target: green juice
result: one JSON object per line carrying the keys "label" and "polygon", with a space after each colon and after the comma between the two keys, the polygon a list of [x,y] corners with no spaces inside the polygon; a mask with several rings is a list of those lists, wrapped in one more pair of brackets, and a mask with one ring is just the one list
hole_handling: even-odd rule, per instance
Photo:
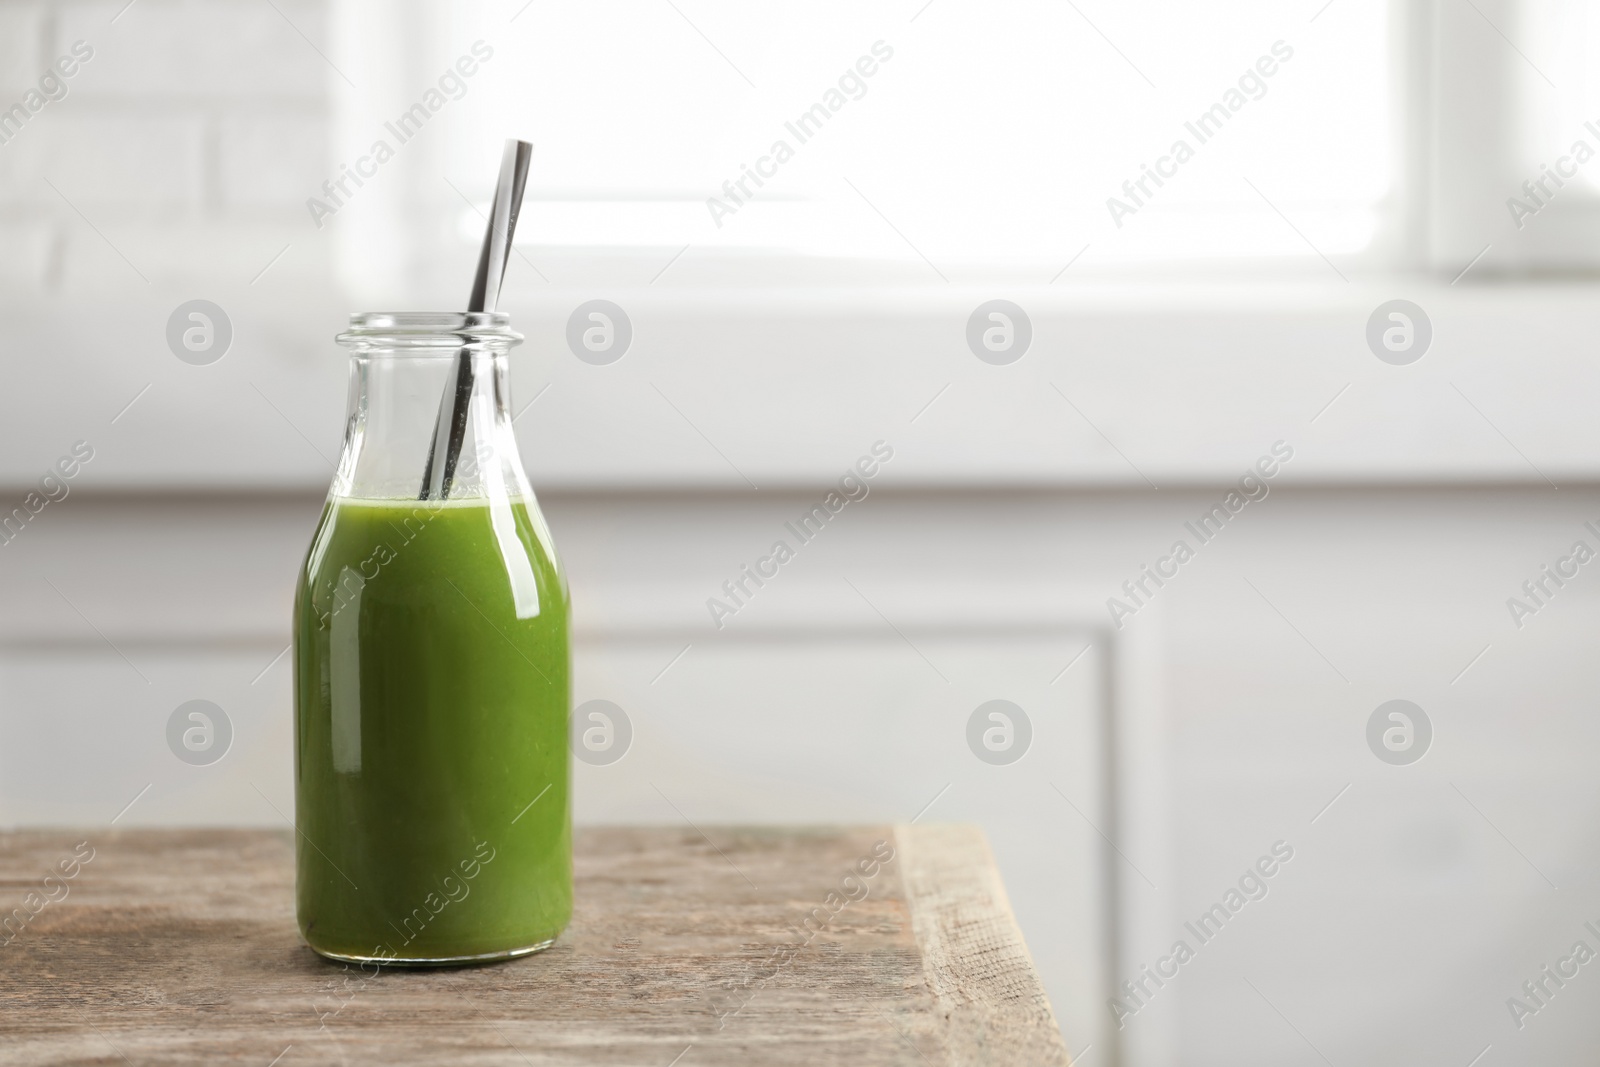
{"label": "green juice", "polygon": [[501,958],[545,947],[561,932],[571,915],[568,593],[538,507],[518,499],[429,501],[332,499],[325,510],[300,576],[295,605],[297,904],[302,936],[320,954],[342,959],[426,963]]}

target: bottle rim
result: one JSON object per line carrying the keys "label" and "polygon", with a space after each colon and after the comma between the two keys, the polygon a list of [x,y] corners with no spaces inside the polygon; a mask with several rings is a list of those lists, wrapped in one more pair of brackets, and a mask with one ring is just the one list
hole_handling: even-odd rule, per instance
{"label": "bottle rim", "polygon": [[504,352],[523,341],[525,337],[510,328],[508,312],[352,312],[349,330],[335,336],[336,341],[357,354],[384,353],[445,354],[462,350]]}

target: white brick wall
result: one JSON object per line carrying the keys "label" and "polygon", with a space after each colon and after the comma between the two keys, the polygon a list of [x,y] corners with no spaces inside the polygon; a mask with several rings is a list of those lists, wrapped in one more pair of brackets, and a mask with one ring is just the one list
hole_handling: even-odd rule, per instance
{"label": "white brick wall", "polygon": [[17,103],[57,56],[69,54],[74,42],[87,41],[95,53],[68,81],[66,98],[49,102],[0,151],[0,276],[9,296],[98,300],[105,286],[143,285],[123,256],[155,285],[192,286],[225,276],[247,283],[284,245],[301,238],[301,271],[320,276],[328,249],[310,241],[303,203],[326,175],[329,93],[350,90],[319,52],[329,53],[324,2],[235,0],[201,3],[179,0],[31,3],[0,0],[0,110]]}
{"label": "white brick wall", "polygon": [[10,184],[0,189],[8,202],[39,208],[63,207],[63,196],[98,225],[133,217],[186,215],[203,201],[202,143],[205,121],[200,115],[97,112],[79,108],[53,113],[53,105],[34,117],[10,149],[18,149],[21,163]]}
{"label": "white brick wall", "polygon": [[320,112],[283,113],[286,109],[228,113],[219,123],[216,154],[217,188],[221,204],[230,210],[247,209],[280,212],[288,205],[297,221],[311,223],[303,200],[317,194],[329,171],[321,146],[327,142],[326,119]]}
{"label": "white brick wall", "polygon": [[324,7],[321,3],[239,0],[184,2],[180,0],[139,0],[112,23],[127,0],[109,0],[91,3],[56,3],[51,47],[58,53],[82,38],[97,49],[85,95],[154,101],[188,100],[208,104],[284,100],[319,103],[325,99],[328,79],[337,77],[307,40],[326,53]]}

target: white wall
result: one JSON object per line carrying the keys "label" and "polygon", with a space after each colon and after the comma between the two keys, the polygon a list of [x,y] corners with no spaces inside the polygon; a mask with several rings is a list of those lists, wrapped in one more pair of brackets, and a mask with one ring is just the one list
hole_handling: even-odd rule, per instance
{"label": "white wall", "polygon": [[[1247,981],[1334,1062],[1468,1061],[1489,1043],[1499,1063],[1582,1062],[1597,993],[1579,978],[1519,1033],[1503,1003],[1542,966],[1564,955],[1596,908],[1596,800],[1586,776],[1600,749],[1592,711],[1597,593],[1586,570],[1519,631],[1504,601],[1600,518],[1600,493],[1588,488],[1276,490],[1246,510],[1117,635],[1130,664],[1123,707],[1126,974],[1157,958],[1279,838],[1296,849],[1261,902],[1249,905],[1125,1030],[1137,1063],[1287,1063],[1316,1058]],[[577,624],[577,699],[614,699],[634,721],[634,749],[611,767],[578,766],[577,810],[582,821],[837,822],[907,819],[938,794],[925,818],[979,820],[992,840],[1020,919],[1074,1049],[1105,1037],[1099,983],[1097,787],[1096,653],[1052,680],[1085,643],[1065,626],[1103,616],[1105,598],[1174,540],[1220,491],[875,493],[848,510],[719,634],[703,603],[806,499],[790,494],[547,495],[545,505],[571,573]],[[0,656],[0,805],[8,822],[102,824],[152,782],[122,822],[279,824],[290,808],[288,666],[267,666],[287,642],[290,581],[319,504],[314,497],[83,497],[62,501],[4,551],[4,652]],[[184,767],[166,749],[162,731],[173,707],[196,696],[218,702],[236,723],[235,749],[213,767]],[[964,745],[966,716],[995,696],[1017,701],[1036,723],[1035,748],[1011,767],[982,765]],[[1366,719],[1379,703],[1399,696],[1422,705],[1437,730],[1428,756],[1408,768],[1382,764],[1365,745]],[[847,578],[916,645],[912,649],[845,583]]]}

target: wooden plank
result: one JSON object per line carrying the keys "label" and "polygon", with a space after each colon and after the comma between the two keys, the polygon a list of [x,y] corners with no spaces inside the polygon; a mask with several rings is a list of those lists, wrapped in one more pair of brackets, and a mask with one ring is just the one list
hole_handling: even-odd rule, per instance
{"label": "wooden plank", "polygon": [[1051,1008],[1015,920],[984,836],[976,826],[957,824],[895,827],[902,888],[908,902],[925,975],[952,1064],[1024,1063],[1043,1067],[1068,1067],[1070,1060]]}
{"label": "wooden plank", "polygon": [[[368,972],[322,961],[300,942],[293,916],[293,859],[289,833],[233,830],[26,832],[0,835],[0,923],[11,916],[11,930],[0,935],[0,1064],[213,1064],[219,1062],[301,1064],[650,1065],[776,1064],[932,1065],[1065,1063],[1043,1031],[1054,1026],[980,835],[970,828],[722,829],[590,828],[576,835],[577,909],[572,926],[553,949],[536,956],[486,967]],[[58,864],[76,849],[88,858],[71,878],[59,877]]]}

